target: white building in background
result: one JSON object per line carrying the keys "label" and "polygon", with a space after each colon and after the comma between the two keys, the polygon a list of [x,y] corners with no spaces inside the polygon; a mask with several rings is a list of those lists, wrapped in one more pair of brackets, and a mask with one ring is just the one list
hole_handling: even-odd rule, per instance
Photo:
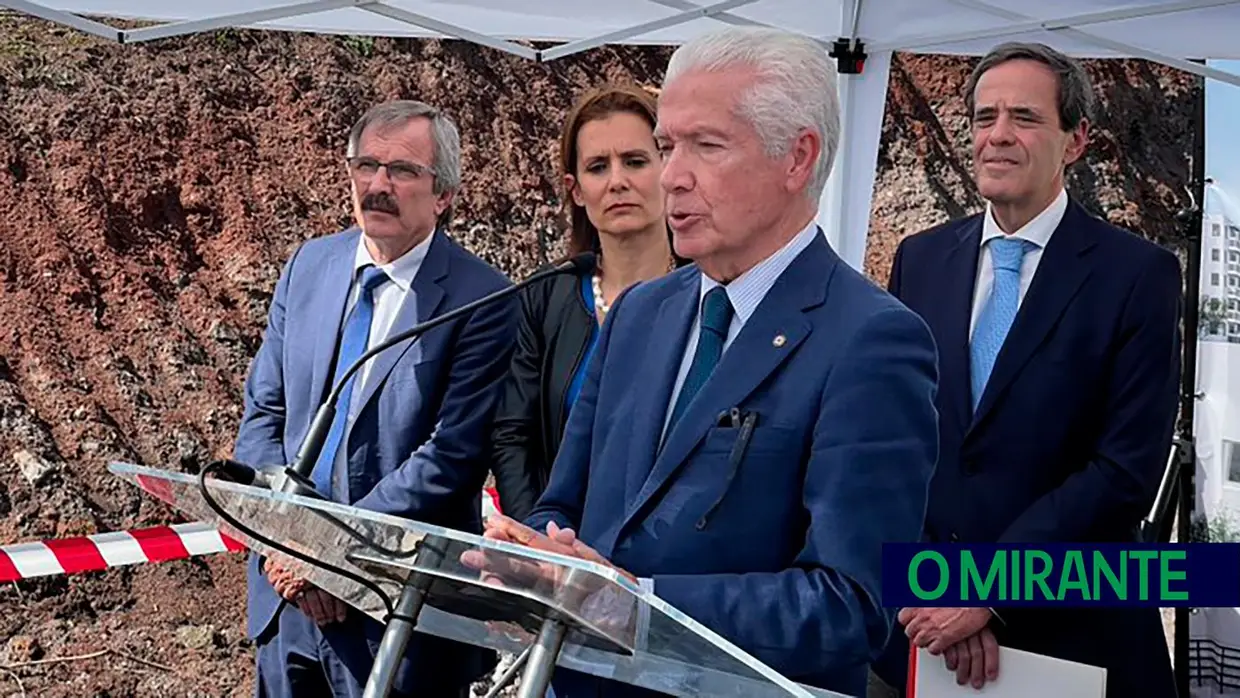
{"label": "white building in background", "polygon": [[1203,228],[1200,296],[1202,304],[1199,322],[1202,339],[1240,343],[1240,222],[1230,220],[1221,213],[1203,215]]}
{"label": "white building in background", "polygon": [[[1208,211],[1203,218],[1200,294],[1199,332],[1197,387],[1199,396],[1195,410],[1194,435],[1196,458],[1197,513],[1213,542],[1240,542],[1240,220],[1228,217],[1224,211]],[[1191,614],[1189,652],[1190,698],[1240,698],[1240,608],[1201,608]]]}

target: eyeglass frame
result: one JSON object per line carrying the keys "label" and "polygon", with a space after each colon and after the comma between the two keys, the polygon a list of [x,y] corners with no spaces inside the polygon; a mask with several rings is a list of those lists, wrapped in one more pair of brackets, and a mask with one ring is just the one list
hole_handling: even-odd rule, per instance
{"label": "eyeglass frame", "polygon": [[[381,161],[371,156],[352,156],[346,158],[346,163],[352,175],[360,180],[369,181],[378,175],[380,169],[386,169],[389,177],[394,181],[409,182],[416,181],[426,174],[433,178],[436,176],[433,167],[405,160],[396,160],[388,162]],[[366,163],[375,165],[375,172],[370,175],[363,175],[357,171],[358,163]],[[393,175],[393,167],[408,169],[413,175],[412,179],[401,179]]]}

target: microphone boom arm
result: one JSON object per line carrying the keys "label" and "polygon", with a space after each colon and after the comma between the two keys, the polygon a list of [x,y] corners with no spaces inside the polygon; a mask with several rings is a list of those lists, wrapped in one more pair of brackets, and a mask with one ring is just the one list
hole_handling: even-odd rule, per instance
{"label": "microphone boom arm", "polygon": [[337,410],[336,404],[348,380],[373,356],[400,343],[416,337],[443,324],[472,312],[483,306],[516,293],[531,283],[560,274],[593,269],[595,260],[594,253],[583,253],[499,291],[482,297],[389,337],[365,352],[343,374],[317,412],[294,461],[287,470],[289,477],[282,484],[281,489],[286,492],[301,490],[310,485],[310,476],[321,452]]}

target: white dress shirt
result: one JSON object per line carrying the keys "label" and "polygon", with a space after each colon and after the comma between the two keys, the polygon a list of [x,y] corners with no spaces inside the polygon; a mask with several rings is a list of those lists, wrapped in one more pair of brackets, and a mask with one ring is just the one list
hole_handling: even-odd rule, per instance
{"label": "white dress shirt", "polygon": [[[404,303],[416,303],[416,295],[411,287],[436,233],[432,233],[402,256],[387,264],[380,265],[375,262],[365,243],[365,235],[359,236],[353,266],[353,280],[340,329],[341,334],[349,315],[359,299],[361,270],[364,266],[376,265],[387,274],[388,279],[378,284],[373,291],[374,308],[367,348],[373,348],[388,336]],[[362,408],[361,398],[374,359],[367,361],[355,374],[345,429],[333,465],[333,491],[342,500],[348,491],[347,442],[352,426]],[[341,338],[338,332],[337,344]]]}
{"label": "white dress shirt", "polygon": [[[724,345],[724,353],[728,348],[778,279],[793,261],[820,233],[816,221],[812,222],[780,249],[742,274],[725,287],[733,312]],[[692,363],[700,332],[701,307],[706,294],[721,283],[701,273],[698,309],[692,320],[688,339],[665,416],[664,427],[665,432],[676,401]]]}
{"label": "white dress shirt", "polygon": [[[1034,277],[1045,247],[1061,221],[1067,207],[1068,199],[1066,191],[1062,190],[1049,206],[1010,236],[1032,242],[1036,247],[1028,251],[1024,257],[1021,270],[1018,304],[1022,303]],[[990,294],[995,279],[990,249],[987,243],[990,239],[1006,236],[994,219],[992,207],[988,204],[984,218],[980,254],[974,290],[970,331],[971,337],[982,309]]]}

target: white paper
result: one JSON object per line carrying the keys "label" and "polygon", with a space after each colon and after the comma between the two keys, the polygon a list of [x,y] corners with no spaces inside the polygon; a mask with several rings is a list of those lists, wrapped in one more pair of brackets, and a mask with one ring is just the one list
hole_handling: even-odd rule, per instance
{"label": "white paper", "polygon": [[926,649],[920,649],[917,657],[915,692],[908,698],[1048,698],[1105,698],[1106,682],[1106,669],[1008,648],[1000,648],[999,677],[979,690],[968,684],[962,686],[957,684],[955,672],[947,670],[943,657],[931,655]]}

